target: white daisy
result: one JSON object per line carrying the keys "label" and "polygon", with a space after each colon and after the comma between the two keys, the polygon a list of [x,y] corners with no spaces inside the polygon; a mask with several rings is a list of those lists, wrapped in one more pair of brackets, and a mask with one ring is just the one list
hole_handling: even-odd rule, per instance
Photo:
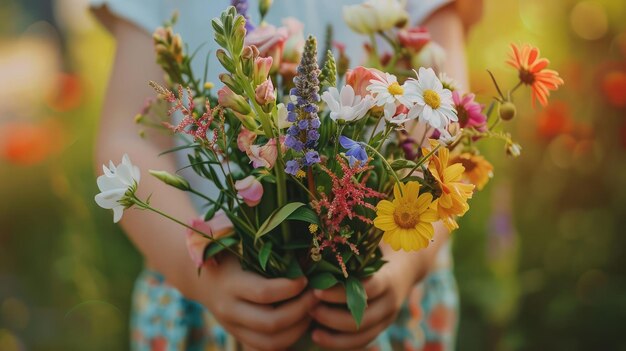
{"label": "white daisy", "polygon": [[426,69],[422,67],[418,73],[418,79],[409,79],[405,84],[406,87],[405,98],[410,100],[423,107],[420,115],[420,119],[434,128],[439,129],[443,129],[452,121],[459,121],[455,110],[451,91],[444,88],[441,82],[437,77],[431,68]]}
{"label": "white daisy", "polygon": [[336,87],[330,87],[327,91],[322,94],[322,100],[325,101],[331,112],[329,117],[335,121],[341,120],[348,122],[359,120],[364,117],[373,105],[373,99],[369,95],[364,98],[359,95],[356,95],[351,85],[346,85],[341,88],[341,93]]}
{"label": "white daisy", "polygon": [[400,125],[404,123],[417,118],[422,109],[421,105],[415,105],[411,108],[403,109],[408,112],[403,112],[397,113],[398,109],[396,105],[392,103],[384,105],[384,116],[385,120],[392,124]]}
{"label": "white daisy", "polygon": [[370,84],[366,89],[373,94],[374,100],[376,106],[383,106],[389,104],[395,104],[399,103],[409,107],[413,105],[412,103],[405,95],[406,86],[399,84],[396,76],[386,73],[383,75],[374,72],[376,79],[370,80]]}

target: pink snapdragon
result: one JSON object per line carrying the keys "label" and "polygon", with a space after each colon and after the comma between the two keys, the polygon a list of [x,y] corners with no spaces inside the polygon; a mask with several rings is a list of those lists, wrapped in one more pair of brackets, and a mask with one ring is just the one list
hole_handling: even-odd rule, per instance
{"label": "pink snapdragon", "polygon": [[[216,240],[234,233],[234,226],[223,210],[218,210],[210,221],[206,221],[199,219],[192,219],[190,226],[199,231],[210,236]],[[204,263],[204,251],[211,240],[188,228],[186,235],[186,244],[188,252],[192,260],[199,269]]]}
{"label": "pink snapdragon", "polygon": [[238,194],[249,207],[253,207],[257,206],[260,202],[263,195],[263,187],[261,183],[253,176],[249,176],[241,180],[235,181],[235,189],[237,190]]}
{"label": "pink snapdragon", "polygon": [[366,88],[371,84],[370,81],[379,79],[380,76],[385,76],[382,72],[376,69],[363,67],[364,66],[360,66],[348,71],[346,74],[346,84],[350,85],[354,90],[356,95],[363,97],[371,94]]}
{"label": "pink snapdragon", "polygon": [[275,90],[271,79],[269,78],[255,88],[255,99],[258,104],[262,106],[266,105],[276,100]]}
{"label": "pink snapdragon", "polygon": [[247,45],[253,45],[257,47],[261,57],[272,57],[273,59],[272,72],[277,71],[280,65],[284,49],[285,43],[289,36],[287,28],[283,27],[276,27],[272,25],[266,24],[258,27],[251,32],[246,36],[245,43]]}

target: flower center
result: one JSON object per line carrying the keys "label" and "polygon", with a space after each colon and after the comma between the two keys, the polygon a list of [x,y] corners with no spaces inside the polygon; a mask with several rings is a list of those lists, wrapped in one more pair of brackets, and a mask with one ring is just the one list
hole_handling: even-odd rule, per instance
{"label": "flower center", "polygon": [[395,223],[400,227],[404,229],[409,229],[414,228],[419,221],[419,215],[417,211],[413,208],[412,208],[407,204],[396,208],[393,215]]}
{"label": "flower center", "polygon": [[535,81],[535,74],[525,69],[520,69],[519,74],[519,78],[524,84],[528,85],[532,85]]}
{"label": "flower center", "polygon": [[428,89],[424,91],[424,99],[425,103],[431,107],[432,109],[436,109],[440,107],[441,103],[441,99],[438,93],[433,90]]}
{"label": "flower center", "polygon": [[402,86],[400,86],[398,82],[395,82],[388,86],[388,92],[392,95],[402,95],[404,92],[404,90]]}

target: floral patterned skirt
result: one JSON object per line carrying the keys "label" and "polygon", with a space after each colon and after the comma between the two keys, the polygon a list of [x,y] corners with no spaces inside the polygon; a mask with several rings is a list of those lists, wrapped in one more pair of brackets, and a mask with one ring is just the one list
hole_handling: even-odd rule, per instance
{"label": "floral patterned skirt", "polygon": [[[165,283],[163,277],[157,272],[146,270],[138,277],[134,291],[131,322],[131,336],[132,350],[137,351],[214,351],[234,351],[238,349],[236,341],[225,331],[202,305],[186,299],[175,289]],[[376,339],[367,350],[376,351],[393,351],[397,350],[412,351],[441,351],[454,350],[454,346],[458,316],[458,295],[449,257],[449,247],[444,247],[441,251],[435,269],[419,284],[414,287],[395,322]]]}

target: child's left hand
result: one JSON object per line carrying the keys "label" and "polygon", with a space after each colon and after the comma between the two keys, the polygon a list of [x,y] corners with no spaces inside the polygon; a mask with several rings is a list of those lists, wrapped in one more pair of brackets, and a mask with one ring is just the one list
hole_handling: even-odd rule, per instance
{"label": "child's left hand", "polygon": [[[389,262],[376,274],[363,282],[364,287],[368,297],[368,304],[362,320],[361,326],[357,329],[355,321],[346,307],[346,294],[343,286],[336,286],[327,290],[315,290],[315,296],[322,302],[312,310],[311,315],[319,324],[328,329],[313,329],[312,338],[315,343],[322,347],[334,349],[360,349],[365,347],[371,342],[394,321],[405,299],[414,283],[412,279],[406,279],[411,274],[406,274],[406,267],[404,267],[405,275],[402,274],[402,266]],[[344,304],[344,306],[337,306],[332,304]]]}

